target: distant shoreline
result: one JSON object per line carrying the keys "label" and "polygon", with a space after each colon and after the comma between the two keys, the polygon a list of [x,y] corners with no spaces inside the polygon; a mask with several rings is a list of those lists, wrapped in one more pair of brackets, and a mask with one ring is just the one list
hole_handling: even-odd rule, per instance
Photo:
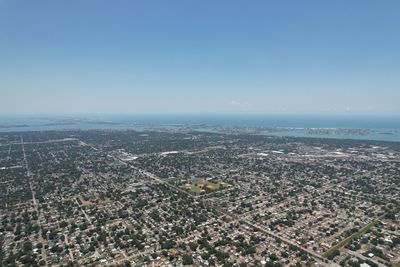
{"label": "distant shoreline", "polygon": [[400,142],[400,118],[394,117],[361,117],[339,117],[274,115],[264,116],[233,116],[212,116],[208,115],[200,116],[173,116],[161,115],[159,116],[113,116],[91,117],[31,117],[27,118],[21,117],[0,117],[0,132],[56,131],[61,130],[121,130],[154,131],[184,133],[189,132],[206,132],[226,134],[246,134],[290,137],[347,139]]}

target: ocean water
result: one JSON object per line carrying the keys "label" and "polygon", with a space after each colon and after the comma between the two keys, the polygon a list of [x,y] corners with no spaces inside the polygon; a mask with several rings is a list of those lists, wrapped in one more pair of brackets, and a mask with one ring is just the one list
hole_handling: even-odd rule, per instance
{"label": "ocean water", "polygon": [[[269,129],[268,131],[261,131],[260,134],[283,136],[357,139],[391,141],[400,142],[400,116],[380,116],[328,115],[247,115],[242,114],[238,115],[92,115],[70,116],[0,116],[0,132],[36,131],[78,129],[86,130],[93,129],[131,129],[139,131],[153,129],[172,129],[187,126],[199,131],[218,131],[222,128],[229,128],[240,127],[244,129],[262,128]],[[332,129],[363,130],[368,132],[361,134],[351,134],[341,131],[333,131]],[[324,133],[316,133],[310,129],[331,129]]]}

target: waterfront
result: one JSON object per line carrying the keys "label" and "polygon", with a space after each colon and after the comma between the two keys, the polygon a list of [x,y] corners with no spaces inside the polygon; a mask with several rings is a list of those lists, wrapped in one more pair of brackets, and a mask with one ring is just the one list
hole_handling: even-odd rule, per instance
{"label": "waterfront", "polygon": [[257,134],[277,136],[328,138],[386,141],[400,142],[400,116],[360,116],[340,115],[336,116],[310,115],[246,115],[241,114],[237,115],[115,115],[93,116],[89,115],[73,116],[0,116],[0,132],[37,131],[81,129],[86,130],[104,129],[145,131],[149,130],[178,132],[183,131],[189,131],[243,134]]}

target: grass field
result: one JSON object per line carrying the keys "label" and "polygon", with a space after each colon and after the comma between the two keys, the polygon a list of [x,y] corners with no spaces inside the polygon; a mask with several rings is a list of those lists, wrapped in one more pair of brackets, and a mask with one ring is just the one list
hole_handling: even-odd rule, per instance
{"label": "grass field", "polygon": [[181,188],[195,195],[205,194],[208,193],[220,190],[231,187],[231,185],[227,183],[213,181],[215,182],[208,181],[204,179],[198,179],[194,178],[196,179],[192,179],[190,183],[188,183],[180,185]]}

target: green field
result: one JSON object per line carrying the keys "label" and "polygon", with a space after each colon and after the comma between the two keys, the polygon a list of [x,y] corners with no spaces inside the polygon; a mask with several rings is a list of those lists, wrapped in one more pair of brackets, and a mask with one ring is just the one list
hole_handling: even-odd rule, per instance
{"label": "green field", "polygon": [[193,178],[189,183],[181,184],[177,185],[181,188],[195,195],[198,195],[205,194],[213,192],[232,187],[230,184],[218,181],[213,181],[213,182],[205,180],[206,179],[201,179]]}

